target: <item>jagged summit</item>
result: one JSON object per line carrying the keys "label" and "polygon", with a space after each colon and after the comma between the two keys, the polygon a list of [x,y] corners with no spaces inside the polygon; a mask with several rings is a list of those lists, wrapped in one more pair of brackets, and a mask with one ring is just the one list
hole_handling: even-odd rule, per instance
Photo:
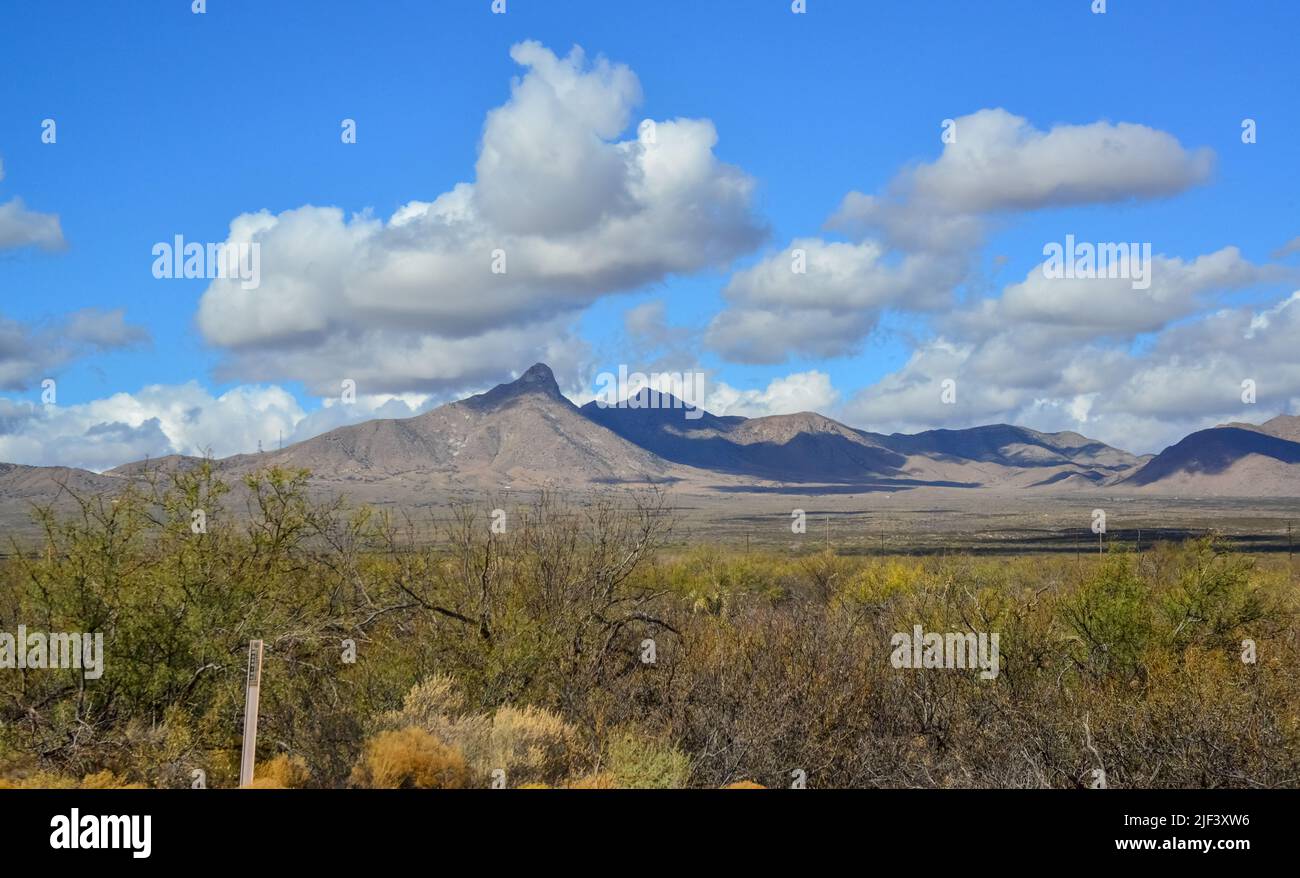
{"label": "jagged summit", "polygon": [[549,392],[559,393],[559,388],[551,368],[544,363],[539,362],[530,367],[517,379],[512,383],[519,387],[535,387],[542,388]]}
{"label": "jagged summit", "polygon": [[496,408],[522,396],[530,394],[539,394],[571,405],[561,392],[551,368],[543,363],[536,363],[513,381],[500,384],[486,392],[464,400],[464,403],[476,408],[485,409]]}

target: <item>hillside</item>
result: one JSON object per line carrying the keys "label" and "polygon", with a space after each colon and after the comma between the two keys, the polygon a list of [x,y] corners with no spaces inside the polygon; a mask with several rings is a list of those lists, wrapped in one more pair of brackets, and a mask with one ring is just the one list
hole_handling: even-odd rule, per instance
{"label": "hillside", "polygon": [[[1300,443],[1285,439],[1259,428],[1224,426],[1195,432],[1161,452],[1123,482],[1123,485],[1158,490],[1176,490],[1239,496],[1295,494],[1300,487]],[[1283,422],[1273,428],[1287,429],[1290,425]]]}

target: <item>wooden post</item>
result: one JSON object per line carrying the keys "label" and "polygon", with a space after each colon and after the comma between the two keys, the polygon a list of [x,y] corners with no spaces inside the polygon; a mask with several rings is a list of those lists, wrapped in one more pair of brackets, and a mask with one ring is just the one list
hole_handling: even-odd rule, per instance
{"label": "wooden post", "polygon": [[240,788],[251,785],[254,774],[255,755],[263,650],[263,640],[250,640],[242,753],[241,755]]}

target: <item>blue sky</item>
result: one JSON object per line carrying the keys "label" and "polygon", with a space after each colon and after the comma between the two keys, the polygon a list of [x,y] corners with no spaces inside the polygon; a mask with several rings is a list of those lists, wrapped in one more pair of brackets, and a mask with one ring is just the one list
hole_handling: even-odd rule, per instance
{"label": "blue sky", "polygon": [[[29,368],[10,368],[0,459],[105,467],[116,454],[245,450],[254,435],[296,435],[336,422],[302,419],[321,408],[322,375],[349,374],[347,364],[319,364],[338,353],[301,345],[290,366],[275,340],[201,328],[196,316],[209,280],[155,280],[150,249],[159,240],[225,241],[236,216],[267,210],[272,217],[310,204],[387,219],[398,209],[474,182],[486,115],[511,100],[511,82],[528,71],[511,57],[511,46],[534,40],[562,60],[576,44],[587,53],[578,75],[590,74],[597,57],[625,67],[640,85],[625,128],[605,142],[635,140],[638,120],[708,119],[718,134],[710,154],[753,184],[744,204],[754,238],[717,228],[724,259],[679,271],[673,261],[602,289],[596,280],[573,307],[549,306],[546,319],[471,368],[394,379],[347,419],[378,410],[397,392],[412,411],[510,377],[548,343],[572,354],[556,371],[576,397],[597,371],[618,366],[704,368],[738,413],[780,411],[805,402],[867,429],[913,429],[1015,418],[1043,429],[1072,428],[1137,451],[1155,450],[1179,431],[1237,415],[1254,420],[1293,409],[1300,385],[1270,353],[1214,328],[1213,315],[1237,308],[1246,327],[1296,289],[1296,254],[1271,255],[1300,234],[1295,38],[1300,17],[1295,3],[1117,2],[1097,16],[1086,1],[886,4],[811,0],[802,16],[781,0],[640,3],[508,1],[506,15],[491,15],[489,1],[371,3],[209,0],[206,14],[192,15],[188,2],[47,2],[6,7],[0,81],[0,205],[20,197],[26,210],[58,217],[63,246],[0,246],[0,315],[19,348],[27,341]],[[754,362],[708,327],[734,323],[735,277],[803,239],[859,245],[881,234],[826,229],[848,192],[881,195],[942,155],[941,122],[999,108],[1045,136],[1056,127],[1133,123],[1172,138],[1179,156],[1213,153],[1207,171],[1149,185],[1131,174],[1083,180],[1093,194],[1040,197],[1031,208],[979,207],[979,242],[962,249],[960,277],[919,308],[905,289],[875,303],[865,318],[846,302],[819,319],[860,323],[848,336],[788,348],[766,336],[751,339],[772,361]],[[1188,262],[1236,246],[1240,263],[1164,296],[1196,295],[1198,304],[1103,337],[1067,333],[1077,355],[1061,369],[1107,360],[1108,377],[1066,388],[1040,378],[1000,387],[987,371],[950,364],[964,403],[948,411],[899,401],[942,377],[924,358],[937,337],[970,353],[994,344],[987,329],[973,335],[943,321],[1021,281],[1043,260],[1042,247],[1068,233],[1087,241],[1151,242],[1156,253]],[[143,388],[189,383],[213,398],[240,388],[280,388],[292,402],[251,402],[239,428],[187,430],[138,399]],[[1219,396],[1151,400],[1163,377],[1207,361],[1207,351],[1222,352],[1225,387],[1249,376],[1271,389],[1252,410]],[[628,337],[624,315],[643,304],[675,341],[665,351]],[[104,316],[119,309],[124,323],[95,343],[70,343],[69,314]],[[57,378],[62,418],[38,405],[45,376]],[[884,266],[933,254],[887,246]],[[343,118],[357,120],[357,144],[339,142]],[[70,350],[43,363],[30,350],[66,344]],[[1062,350],[1059,336],[1027,343],[1023,357],[1036,358],[1034,343]],[[773,325],[797,325],[784,304],[771,311]],[[57,122],[57,143],[41,143],[41,122]],[[1241,143],[1245,118],[1257,122],[1258,142]],[[811,385],[772,385],[811,372],[821,377]],[[440,328],[419,329],[436,346]]]}

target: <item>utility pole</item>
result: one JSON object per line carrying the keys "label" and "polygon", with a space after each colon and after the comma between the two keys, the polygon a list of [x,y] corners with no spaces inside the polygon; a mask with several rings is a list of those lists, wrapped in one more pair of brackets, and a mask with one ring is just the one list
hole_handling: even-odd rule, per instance
{"label": "utility pole", "polygon": [[263,650],[263,640],[250,640],[243,741],[241,757],[240,788],[249,786],[253,780],[254,770]]}

